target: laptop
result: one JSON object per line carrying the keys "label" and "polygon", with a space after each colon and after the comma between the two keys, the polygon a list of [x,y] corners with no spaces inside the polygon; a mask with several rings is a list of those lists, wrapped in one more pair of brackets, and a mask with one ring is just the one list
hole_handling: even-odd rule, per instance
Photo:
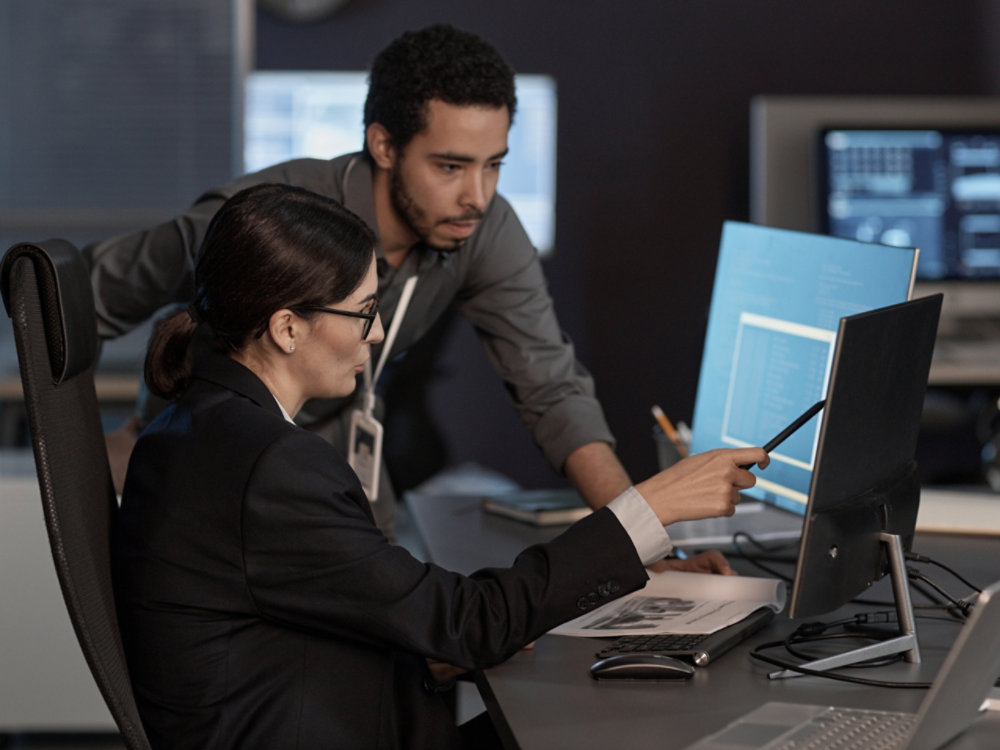
{"label": "laptop", "polygon": [[[895,247],[727,221],[722,231],[692,424],[691,452],[764,444],[813,404],[825,397],[840,318],[902,302],[910,298],[919,253],[916,249]],[[681,550],[730,546],[737,531],[769,545],[799,540],[818,443],[820,416],[815,416],[771,453],[771,465],[765,470],[754,470],[758,480],[732,517],[685,522],[667,527],[671,537]]]}
{"label": "laptop", "polygon": [[[768,702],[718,731],[689,746],[687,750],[746,750],[750,748],[776,749],[785,747],[904,748],[908,750],[935,750],[968,728],[979,715],[993,685],[1000,676],[1000,580],[980,593],[970,617],[963,627],[916,713],[911,713],[778,702]],[[841,732],[853,732],[856,744],[835,744],[845,736]]]}

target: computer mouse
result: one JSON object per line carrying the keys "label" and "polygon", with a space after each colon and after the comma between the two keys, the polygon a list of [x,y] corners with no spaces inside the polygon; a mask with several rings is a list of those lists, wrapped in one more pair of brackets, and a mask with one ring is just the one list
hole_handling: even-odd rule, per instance
{"label": "computer mouse", "polygon": [[662,654],[648,653],[631,653],[614,655],[601,659],[590,666],[590,674],[595,679],[630,679],[653,680],[681,680],[691,678],[695,672],[694,667],[676,658]]}

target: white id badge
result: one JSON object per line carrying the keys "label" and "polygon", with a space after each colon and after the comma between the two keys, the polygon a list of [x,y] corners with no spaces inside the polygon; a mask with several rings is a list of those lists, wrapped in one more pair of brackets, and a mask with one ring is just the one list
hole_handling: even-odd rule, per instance
{"label": "white id badge", "polygon": [[358,476],[370,502],[377,501],[383,434],[383,427],[377,419],[356,409],[351,415],[348,454],[348,462]]}

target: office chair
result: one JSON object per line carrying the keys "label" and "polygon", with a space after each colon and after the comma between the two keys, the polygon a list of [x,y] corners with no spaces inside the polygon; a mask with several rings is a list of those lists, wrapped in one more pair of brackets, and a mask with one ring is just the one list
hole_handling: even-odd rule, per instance
{"label": "office chair", "polygon": [[65,603],[88,666],[129,750],[149,750],[132,690],[116,613],[112,581],[110,536],[117,507],[93,377],[98,353],[95,308],[85,263],[74,245],[59,239],[35,244],[19,244],[10,248],[0,264],[0,288],[7,313],[12,319],[29,426],[50,546]]}

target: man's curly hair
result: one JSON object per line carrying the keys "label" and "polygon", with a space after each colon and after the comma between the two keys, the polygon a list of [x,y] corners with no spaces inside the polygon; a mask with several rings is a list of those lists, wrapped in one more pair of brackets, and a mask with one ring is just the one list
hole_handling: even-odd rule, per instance
{"label": "man's curly hair", "polygon": [[447,25],[434,25],[423,29],[404,33],[378,54],[373,63],[369,78],[369,87],[364,110],[364,129],[376,122],[386,128],[396,148],[403,149],[413,137],[427,127],[427,103],[433,99],[460,106],[474,105],[498,108],[507,107],[512,123],[516,107],[514,72],[494,48],[478,36]]}

